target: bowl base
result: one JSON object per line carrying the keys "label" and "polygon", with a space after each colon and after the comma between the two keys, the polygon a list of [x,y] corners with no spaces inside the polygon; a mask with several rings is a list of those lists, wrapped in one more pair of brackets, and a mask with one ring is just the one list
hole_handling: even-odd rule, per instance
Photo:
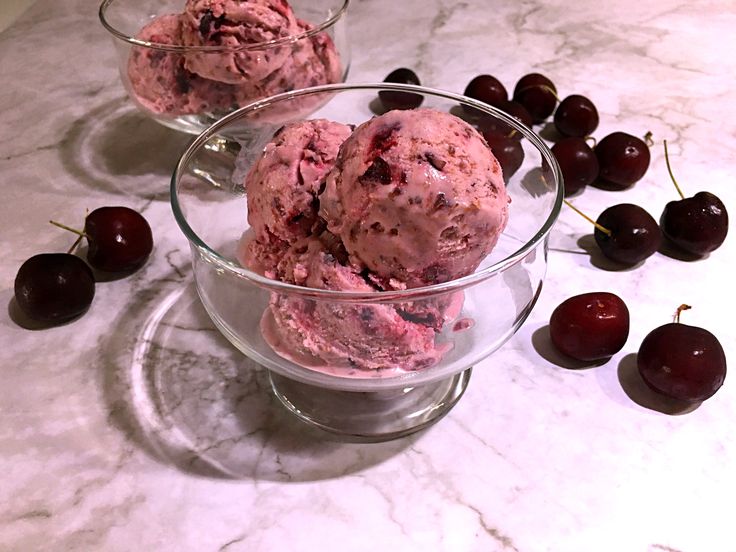
{"label": "bowl base", "polygon": [[275,394],[285,407],[303,421],[311,425],[353,441],[368,442],[382,442],[406,436],[432,425],[450,411],[462,396],[468,384],[472,368],[448,378],[420,386],[381,391],[367,392],[344,391],[321,388],[287,378],[270,371],[271,384]]}

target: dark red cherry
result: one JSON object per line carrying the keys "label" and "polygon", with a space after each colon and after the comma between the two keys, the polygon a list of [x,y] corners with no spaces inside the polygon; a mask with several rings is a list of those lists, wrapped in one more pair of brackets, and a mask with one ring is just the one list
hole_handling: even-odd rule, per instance
{"label": "dark red cherry", "polygon": [[[508,101],[508,92],[502,83],[494,76],[484,74],[477,76],[471,80],[464,91],[464,95],[498,108],[503,103]],[[462,106],[467,109],[469,106]]]}
{"label": "dark red cherry", "polygon": [[667,167],[671,178],[679,194],[682,199],[667,203],[660,218],[660,224],[663,233],[668,240],[681,250],[697,256],[702,256],[718,248],[724,242],[728,232],[728,215],[725,205],[716,195],[706,191],[700,192],[689,198],[685,197],[674,177],[670,164],[666,140],[664,144]]}
{"label": "dark red cherry", "polygon": [[[478,125],[482,132],[494,132],[504,134],[517,139],[522,139],[522,134],[518,132],[510,125],[504,122],[499,119],[488,116],[484,116],[479,120]],[[530,128],[532,127],[533,122],[530,114],[522,105],[514,101],[504,101],[497,107],[515,119],[522,124]]]}
{"label": "dark red cherry", "polygon": [[[683,324],[678,321],[658,327],[648,334],[641,343],[637,357],[637,364],[639,372],[648,386],[658,392],[675,399],[690,402],[698,402],[708,399],[717,392],[724,382],[727,370],[725,353],[718,339],[710,332],[702,328]],[[681,309],[690,308],[685,305]]]}
{"label": "dark red cherry", "polygon": [[532,117],[528,110],[521,104],[515,101],[508,101],[506,102],[502,102],[498,107],[503,111],[516,119],[524,125],[530,128],[532,127],[533,121]]}
{"label": "dark red cherry", "polygon": [[598,176],[613,189],[620,190],[627,188],[642,178],[647,171],[650,161],[650,152],[648,147],[642,139],[623,132],[614,132],[603,138],[596,146],[594,150],[598,159],[600,171]]}
{"label": "dark red cherry", "polygon": [[22,264],[15,278],[14,287],[15,300],[20,310],[33,320],[44,323],[55,324],[63,323],[81,315],[89,308],[95,293],[95,283],[92,271],[82,259],[69,253],[43,253],[30,258]]}
{"label": "dark red cherry", "polygon": [[557,103],[556,87],[549,78],[538,73],[532,73],[524,76],[518,81],[515,87],[513,95],[513,100],[523,105],[531,115],[534,123],[541,123],[550,116],[553,112]]}
{"label": "dark red cherry", "polygon": [[[653,217],[641,207],[633,204],[624,203],[612,206],[604,210],[596,221],[597,226],[594,231],[594,237],[597,244],[606,257],[619,263],[627,265],[634,265],[648,258],[658,250],[661,244],[661,232],[659,226]],[[607,229],[611,234],[604,232],[601,228]]]}
{"label": "dark red cherry", "polygon": [[519,170],[524,158],[524,151],[520,141],[513,137],[494,131],[484,131],[483,135],[487,142],[492,152],[499,162],[502,169],[504,179],[507,183],[511,176]]}
{"label": "dark red cherry", "polygon": [[572,195],[595,181],[598,175],[599,169],[597,157],[592,149],[584,139],[576,137],[564,138],[553,145],[551,150],[560,166],[564,183],[565,197]]}
{"label": "dark red cherry", "polygon": [[680,249],[696,256],[702,256],[718,248],[724,241],[728,232],[728,214],[725,206],[721,200],[712,193],[703,191],[696,194],[692,197],[670,202],[666,205],[660,219],[662,231],[666,238]]}
{"label": "dark red cherry", "polygon": [[84,230],[89,246],[87,257],[89,264],[99,270],[110,272],[124,272],[134,270],[141,267],[149,257],[153,247],[153,239],[151,229],[145,218],[135,210],[122,206],[100,207],[93,211],[86,217]]}
{"label": "dark red cherry", "polygon": [[[378,94],[380,99],[384,106],[387,110],[402,109],[404,110],[417,108],[422,104],[424,97],[420,94],[411,93],[407,92],[382,90]],[[417,85],[421,84],[419,78],[413,70],[406,68],[400,68],[391,72],[384,80],[384,82],[391,83]]]}
{"label": "dark red cherry", "polygon": [[591,292],[572,297],[564,301],[554,310],[550,319],[550,336],[553,344],[560,352],[574,359],[585,361],[594,361],[609,358],[623,348],[628,337],[630,324],[629,311],[623,300],[615,294],[604,292]]}
{"label": "dark red cherry", "polygon": [[554,123],[559,133],[564,136],[585,137],[591,135],[598,126],[599,122],[599,117],[598,112],[594,104],[587,97],[580,95],[570,95],[562,100],[554,113]]}

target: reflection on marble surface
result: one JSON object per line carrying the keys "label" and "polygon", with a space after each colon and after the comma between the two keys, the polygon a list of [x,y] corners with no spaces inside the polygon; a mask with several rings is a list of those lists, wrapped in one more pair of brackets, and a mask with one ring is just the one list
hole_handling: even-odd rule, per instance
{"label": "reflection on marble surface", "polygon": [[[736,386],[730,377],[714,397],[693,410],[663,401],[645,388],[635,370],[635,350],[648,331],[668,321],[679,303],[693,304],[684,321],[711,329],[732,360],[736,343],[729,300],[735,238],[703,260],[685,261],[666,249],[631,269],[619,270],[594,251],[589,225],[569,209],[563,212],[551,238],[548,275],[537,306],[516,336],[488,360],[475,367],[468,390],[454,410],[438,424],[415,437],[376,445],[344,443],[304,426],[280,407],[268,390],[268,378],[219,336],[195,297],[186,240],[177,229],[168,204],[169,173],[189,139],[141,118],[122,94],[112,45],[96,19],[96,0],[40,1],[0,36],[0,57],[6,79],[0,90],[0,166],[5,194],[0,206],[4,261],[0,288],[3,382],[0,388],[0,550],[204,551],[349,550],[555,552],[733,552],[732,515],[736,500]],[[651,167],[643,180],[623,193],[589,188],[574,198],[575,205],[594,216],[612,203],[637,202],[657,218],[666,202],[676,198],[665,167],[661,140],[667,138],[678,181],[689,194],[708,188],[736,211],[736,136],[727,123],[736,117],[732,91],[736,88],[736,6],[727,2],[579,2],[574,5],[559,0],[514,2],[354,0],[349,20],[353,46],[352,81],[379,81],[398,65],[412,67],[425,85],[460,92],[476,73],[493,73],[510,88],[520,76],[533,70],[549,74],[562,94],[581,93],[594,99],[602,118],[597,138],[615,130],[654,135]],[[23,260],[37,252],[66,250],[74,238],[47,224],[52,217],[72,224],[102,204],[125,204],[142,211],[154,229],[156,244],[151,261],[132,277],[101,282],[91,309],[83,318],[61,327],[34,331],[19,327],[10,316],[15,272]],[[552,308],[571,295],[597,289],[618,293],[632,308],[632,328],[627,346],[609,361],[593,367],[572,364],[550,349],[547,325]]]}

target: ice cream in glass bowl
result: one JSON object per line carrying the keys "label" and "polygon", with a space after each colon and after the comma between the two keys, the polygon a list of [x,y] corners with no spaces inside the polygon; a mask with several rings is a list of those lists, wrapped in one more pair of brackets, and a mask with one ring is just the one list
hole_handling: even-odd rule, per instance
{"label": "ice cream in glass bowl", "polygon": [[301,88],[344,82],[350,66],[350,54],[346,28],[347,0],[103,0],[99,10],[100,21],[113,38],[122,82],[131,99],[142,112],[166,126],[196,135],[223,116],[258,99]]}
{"label": "ice cream in glass bowl", "polygon": [[[415,86],[383,83],[326,85],[270,97],[233,112],[200,134],[182,156],[172,177],[171,198],[174,216],[190,243],[194,276],[201,301],[217,327],[233,345],[269,372],[273,391],[284,406],[308,424],[351,438],[377,441],[408,435],[437,421],[457,403],[470,381],[471,369],[503,345],[527,318],[540,292],[546,269],[548,236],[561,208],[563,193],[559,167],[540,137],[507,115],[483,103],[451,93]],[[519,141],[524,160],[517,171],[506,175],[481,134],[462,117],[471,111],[475,122],[506,127]],[[379,92],[415,95],[422,107],[380,113]],[[283,113],[296,113],[304,101],[322,106],[308,116],[283,122]],[[240,147],[214,151],[208,145],[222,135]],[[476,369],[493,370],[492,357]]]}

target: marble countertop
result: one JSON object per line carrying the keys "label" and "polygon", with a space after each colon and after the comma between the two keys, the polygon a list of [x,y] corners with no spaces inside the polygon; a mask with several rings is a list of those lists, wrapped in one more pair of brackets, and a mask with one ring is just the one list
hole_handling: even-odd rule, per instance
{"label": "marble countertop", "polygon": [[[592,228],[567,208],[553,231],[546,284],[530,319],[501,350],[476,367],[466,395],[445,419],[419,435],[381,444],[344,443],[306,428],[282,409],[268,391],[267,378],[218,334],[195,296],[187,243],[173,220],[168,201],[168,178],[188,139],[141,117],[126,98],[117,74],[113,46],[96,19],[96,2],[41,0],[0,36],[3,84],[0,88],[0,172],[3,181],[1,299],[0,473],[0,550],[319,551],[734,552],[733,513],[736,509],[736,385],[733,374],[714,397],[688,413],[672,412],[643,388],[635,370],[635,353],[646,332],[668,321],[677,305],[688,302],[687,323],[706,327],[719,337],[731,362],[736,348],[731,282],[736,246],[734,235],[705,260],[686,262],[658,253],[633,270],[614,270],[586,250]],[[602,115],[598,138],[614,130],[654,135],[651,167],[642,181],[623,193],[588,189],[573,201],[593,216],[612,203],[635,202],[657,217],[666,202],[676,197],[664,163],[662,140],[667,138],[678,181],[690,195],[707,188],[736,212],[736,101],[736,5],[728,1],[628,0],[612,3],[527,0],[523,2],[354,0],[350,16],[353,50],[351,81],[379,81],[396,66],[413,66],[425,85],[460,92],[476,73],[493,73],[511,88],[521,75],[536,70],[551,76],[562,94],[579,93],[592,97]],[[21,262],[35,253],[68,249],[70,238],[47,220],[82,221],[86,209],[122,203],[141,210],[154,228],[157,244],[151,261],[132,277],[100,283],[90,312],[71,324],[41,331],[21,328],[12,317],[13,280]],[[550,352],[545,329],[552,309],[570,295],[598,289],[618,293],[632,308],[631,334],[625,348],[604,365],[572,370]],[[162,417],[134,381],[153,366],[170,415]]]}

